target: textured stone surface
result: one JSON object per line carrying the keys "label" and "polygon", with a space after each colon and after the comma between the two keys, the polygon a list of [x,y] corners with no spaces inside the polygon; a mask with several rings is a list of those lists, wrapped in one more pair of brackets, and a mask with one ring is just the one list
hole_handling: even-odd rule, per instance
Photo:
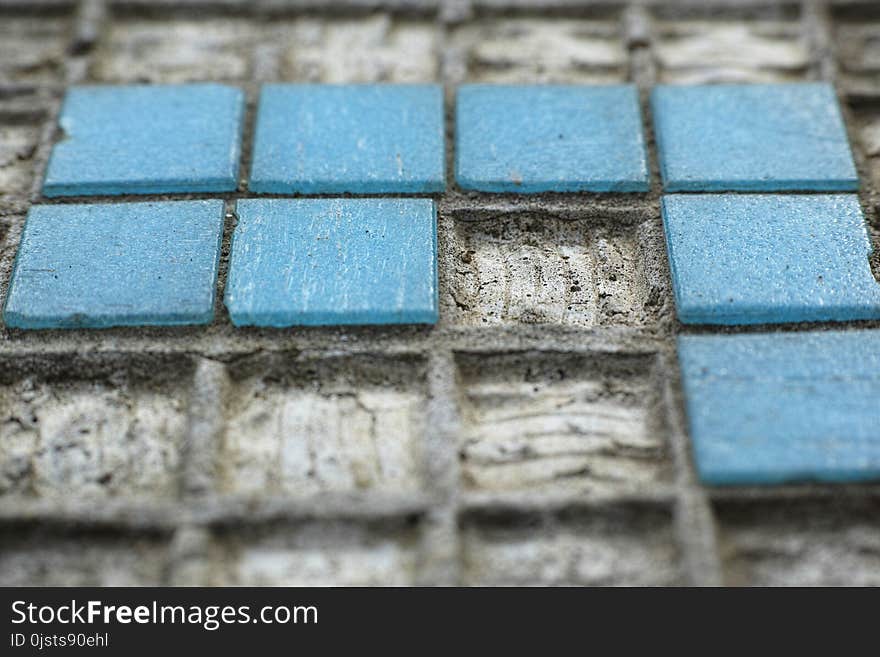
{"label": "textured stone surface", "polygon": [[683,84],[789,82],[805,79],[810,63],[808,46],[796,21],[765,20],[761,21],[737,20],[731,17],[724,20],[695,20],[661,21],[656,25],[655,55],[660,69],[659,81]]}
{"label": "textured stone surface", "polygon": [[880,286],[869,268],[871,245],[857,196],[851,195],[666,195],[661,202],[677,309],[682,323],[749,324],[829,320],[880,319]]}
{"label": "textured stone surface", "polygon": [[8,327],[32,329],[57,328],[97,328],[116,326],[201,324],[211,322],[224,216],[222,200],[193,201],[115,204],[33,206],[29,214],[20,245],[4,311],[4,321]]}
{"label": "textured stone surface", "polygon": [[588,191],[617,192],[646,191],[650,182],[637,92],[633,86],[606,86],[602,87],[463,85],[457,89],[456,123],[456,179],[461,188],[495,192],[511,191],[524,193]]}
{"label": "textured stone surface", "polygon": [[426,193],[443,191],[445,187],[443,96],[441,87],[434,85],[266,85],[261,90],[249,187],[250,191],[270,193]]}
{"label": "textured stone surface", "polygon": [[616,512],[589,514],[576,514],[568,518],[525,518],[518,523],[508,518],[482,518],[465,523],[462,538],[464,581],[467,585],[496,585],[511,586],[534,585],[550,586],[555,585],[598,586],[625,585],[650,586],[675,584],[679,577],[678,552],[674,540],[670,516],[659,509],[628,510],[624,509]]}
{"label": "textured stone surface", "polygon": [[238,222],[233,239],[230,269],[225,298],[232,322],[236,325],[284,326],[299,325],[416,323],[435,323],[438,311],[436,207],[429,199],[331,199],[267,200],[250,199],[238,201]]}
{"label": "textured stone surface", "polygon": [[852,331],[679,337],[679,350],[684,388],[696,464],[702,480],[711,484],[773,484],[791,481],[852,481],[880,479],[880,360],[880,331]]}
{"label": "textured stone surface", "polygon": [[436,26],[427,21],[405,20],[380,14],[349,20],[327,20],[312,17],[299,19],[290,24],[282,23],[273,26],[273,34],[283,45],[281,52],[281,79],[304,82],[347,83],[390,82],[401,83],[421,83],[437,81],[440,58]]}
{"label": "textured stone surface", "polygon": [[222,490],[251,495],[282,494],[290,496],[304,496],[329,492],[379,491],[404,493],[419,490],[421,478],[420,437],[424,430],[424,388],[416,378],[423,365],[409,360],[382,360],[374,363],[356,359],[330,359],[322,361],[259,367],[236,372],[223,445],[218,462]]}
{"label": "textured stone surface", "polygon": [[583,495],[620,494],[650,487],[667,478],[670,471],[663,436],[649,410],[651,392],[648,385],[649,361],[623,358],[601,363],[569,355],[545,353],[538,355],[463,358],[460,362],[463,382],[462,416],[464,421],[461,455],[464,485],[472,490],[568,492]]}
{"label": "textured stone surface", "polygon": [[[557,324],[586,327],[599,325],[650,324],[656,316],[649,302],[653,295],[648,281],[640,227],[598,224],[575,220],[561,220],[543,215],[532,216],[496,217],[481,221],[456,221],[452,244],[454,261],[448,266],[454,274],[450,291],[454,303],[447,313],[458,322],[471,325],[528,324]],[[664,248],[658,243],[647,248]]]}
{"label": "textured stone surface", "polygon": [[59,121],[64,134],[53,150],[44,181],[43,194],[53,196],[224,191],[235,190],[238,184],[241,126],[244,109],[244,94],[235,88],[213,84],[151,86],[79,87],[68,90]]}
{"label": "textured stone surface", "polygon": [[835,92],[829,84],[808,83],[780,85],[657,86],[652,90],[651,99],[661,172],[665,191],[780,191],[793,190],[826,191],[858,189],[858,179]]}
{"label": "textured stone surface", "polygon": [[529,17],[514,19],[488,19],[463,25],[452,36],[453,41],[465,56],[467,70],[463,76],[467,81],[493,83],[605,83],[626,81],[627,56],[618,20],[587,20]]}

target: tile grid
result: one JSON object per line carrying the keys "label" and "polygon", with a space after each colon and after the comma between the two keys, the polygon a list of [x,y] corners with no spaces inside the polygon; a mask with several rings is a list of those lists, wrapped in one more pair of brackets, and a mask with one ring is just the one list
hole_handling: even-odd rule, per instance
{"label": "tile grid", "polygon": [[[181,479],[182,505],[128,502],[98,506],[0,500],[0,519],[8,530],[37,518],[59,527],[72,524],[83,529],[103,526],[120,531],[155,530],[171,537],[170,561],[163,577],[166,583],[198,582],[211,549],[211,528],[286,520],[296,522],[315,517],[332,521],[343,518],[366,522],[415,516],[421,519],[417,582],[428,584],[452,584],[462,581],[460,521],[474,514],[522,514],[557,515],[573,509],[598,510],[633,505],[672,506],[683,569],[682,582],[714,585],[722,580],[720,549],[715,537],[714,500],[744,500],[752,502],[809,498],[878,499],[877,486],[818,486],[708,491],[697,483],[691,461],[674,349],[674,335],[682,328],[666,317],[655,330],[626,327],[578,330],[559,327],[454,327],[443,321],[434,332],[415,329],[386,330],[255,332],[236,334],[228,324],[218,295],[218,319],[206,329],[114,331],[98,335],[2,335],[0,356],[3,360],[83,351],[89,358],[157,350],[195,361]],[[264,350],[324,357],[340,351],[378,355],[413,354],[427,358],[428,430],[422,438],[428,469],[425,493],[405,498],[372,496],[358,501],[332,496],[304,501],[268,497],[254,507],[210,495],[212,464],[223,436],[221,410],[230,391],[228,366],[247,355]],[[538,493],[526,500],[506,496],[470,497],[461,490],[458,443],[462,421],[456,361],[459,353],[491,354],[500,350],[531,350],[573,353],[646,353],[655,359],[652,379],[660,391],[675,475],[673,489],[622,500],[541,497]],[[621,24],[628,46],[631,76],[640,88],[648,133],[653,174],[652,193],[638,198],[545,197],[536,199],[462,194],[452,188],[440,199],[441,295],[449,290],[449,265],[442,253],[456,222],[484,219],[511,212],[538,212],[551,216],[571,216],[586,221],[609,216],[659,224],[659,183],[645,94],[658,76],[651,52],[651,13],[641,2],[626,5]],[[451,89],[463,79],[462,53],[453,49],[447,31],[486,5],[504,13],[506,4],[459,2],[445,3],[435,23],[442,46],[440,72],[447,91],[447,136],[450,132]],[[106,3],[96,0],[78,2],[74,42],[80,55],[65,61],[66,84],[83,80],[93,44],[113,18]],[[802,3],[802,28],[809,39],[813,74],[836,83],[834,54],[829,46],[830,19],[827,2]],[[260,81],[273,78],[273,56],[260,49],[251,64],[251,80],[243,84],[249,100],[242,175],[247,173],[254,105]],[[50,149],[62,88],[48,89],[43,136],[35,160],[44,165]],[[19,231],[13,226],[8,233],[0,270],[0,294],[4,295]],[[225,195],[227,216],[219,291],[225,282],[235,199],[247,194]],[[860,195],[877,245],[877,226],[873,207],[877,190],[864,187]],[[39,190],[42,167],[38,165],[30,200],[41,201]],[[862,180],[866,180],[864,158],[857,155]],[[411,3],[431,15],[430,3]],[[671,309],[667,283],[666,315]]]}

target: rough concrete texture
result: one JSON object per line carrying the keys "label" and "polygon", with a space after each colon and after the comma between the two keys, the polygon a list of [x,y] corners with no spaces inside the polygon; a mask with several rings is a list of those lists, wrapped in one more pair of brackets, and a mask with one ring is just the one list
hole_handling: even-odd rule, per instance
{"label": "rough concrete texture", "polygon": [[[686,330],[674,321],[655,170],[652,192],[644,195],[486,195],[461,193],[447,175],[448,191],[438,196],[440,322],[435,328],[233,329],[219,299],[226,281],[235,202],[247,192],[224,193],[226,216],[215,319],[209,327],[27,333],[0,329],[0,474],[0,583],[9,584],[500,584],[644,584],[877,583],[878,486],[707,489],[695,483],[673,339]],[[222,80],[245,89],[251,126],[260,82],[440,82],[446,86],[447,152],[451,159],[452,85],[464,82],[634,82],[640,90],[651,162],[657,162],[646,103],[648,90],[661,79],[826,80],[837,84],[862,181],[860,197],[877,253],[877,156],[867,154],[862,130],[879,116],[880,86],[872,75],[848,71],[849,62],[869,61],[870,42],[843,53],[837,30],[880,25],[877,11],[862,1],[726,2],[727,9],[707,9],[700,2],[548,0],[360,1],[342,6],[294,1],[173,3],[36,0],[0,8],[0,301],[4,300],[24,218],[31,203],[47,203],[36,188],[57,133],[54,125],[65,86],[87,82]],[[252,133],[244,133],[243,175],[248,172]],[[514,413],[524,414],[526,422],[503,421]]]}

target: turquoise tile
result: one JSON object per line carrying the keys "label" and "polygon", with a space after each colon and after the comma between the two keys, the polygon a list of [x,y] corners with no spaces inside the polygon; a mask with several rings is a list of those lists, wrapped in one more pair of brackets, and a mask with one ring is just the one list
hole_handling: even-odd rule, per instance
{"label": "turquoise tile", "polygon": [[234,231],[229,277],[224,298],[233,324],[281,327],[297,325],[436,323],[438,312],[436,211],[433,201],[424,199],[254,199],[238,201],[238,223]]}
{"label": "turquoise tile", "polygon": [[850,482],[880,479],[880,331],[866,331],[684,336],[679,338],[678,349],[694,456],[700,478],[708,484],[780,484],[790,482]]}
{"label": "turquoise tile", "polygon": [[682,322],[696,324],[743,324],[880,319],[880,284],[873,278],[868,259],[872,248],[857,196],[853,195],[781,195],[709,194],[705,195],[669,195],[662,197],[661,205],[678,316]]}
{"label": "turquoise tile", "polygon": [[458,89],[456,115],[456,180],[462,189],[496,192],[539,193],[544,192],[640,192],[649,190],[649,176],[637,90],[632,86],[522,86],[464,85]]}
{"label": "turquoise tile", "polygon": [[215,84],[192,84],[172,86],[117,86],[72,88],[66,96],[59,119],[63,134],[52,150],[42,191],[47,197],[68,196],[231,191],[237,189],[244,96],[240,90]]}
{"label": "turquoise tile", "polygon": [[835,92],[830,85],[822,83],[797,84],[681,86],[658,86],[652,91],[651,101],[663,184],[666,191],[844,191],[858,189],[858,178]]}
{"label": "turquoise tile", "polygon": [[197,324],[209,323],[213,316],[214,297],[225,211],[221,200],[152,203],[36,205],[31,208],[25,224],[4,309],[4,321],[8,327],[30,329]]}
{"label": "turquoise tile", "polygon": [[357,194],[442,192],[445,188],[444,121],[443,92],[440,85],[317,85],[270,84],[263,87],[260,97],[249,190],[260,193],[350,193]]}

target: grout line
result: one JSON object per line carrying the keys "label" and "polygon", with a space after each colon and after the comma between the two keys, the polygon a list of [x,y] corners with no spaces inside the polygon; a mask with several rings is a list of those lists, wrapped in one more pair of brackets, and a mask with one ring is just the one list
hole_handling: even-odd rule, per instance
{"label": "grout line", "polygon": [[675,513],[675,520],[688,584],[702,586],[719,586],[723,581],[715,530],[713,512],[705,492],[698,482],[690,456],[690,442],[685,429],[677,361],[674,350],[671,354],[659,353],[657,366],[662,388],[662,405],[668,428],[678,491]]}
{"label": "grout line", "polygon": [[181,493],[185,497],[207,495],[217,489],[217,463],[221,445],[224,426],[223,410],[228,384],[228,376],[224,365],[207,359],[199,359],[196,364],[192,382],[185,442],[182,451]]}

